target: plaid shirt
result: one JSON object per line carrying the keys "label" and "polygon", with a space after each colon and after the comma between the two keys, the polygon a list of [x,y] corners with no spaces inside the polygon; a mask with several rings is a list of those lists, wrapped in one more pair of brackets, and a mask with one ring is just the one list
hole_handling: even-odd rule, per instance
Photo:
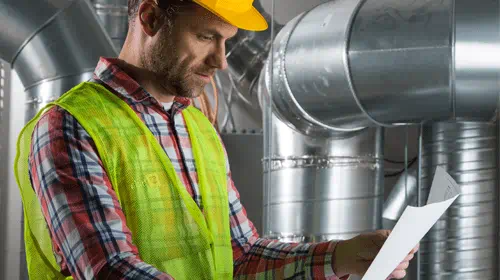
{"label": "plaid shirt", "polygon": [[[41,117],[33,133],[30,160],[30,178],[39,200],[52,237],[54,252],[64,274],[71,275],[76,279],[174,279],[165,271],[160,271],[141,260],[126,223],[125,217],[99,156],[93,140],[77,121],[66,111],[59,107],[53,107]],[[336,241],[311,244],[291,244],[260,238],[239,200],[239,195],[233,183],[227,162],[230,225],[234,262],[234,278],[242,279],[337,279],[332,270],[332,257]],[[188,99],[176,98],[171,109],[167,111],[144,89],[116,65],[116,59],[101,58],[94,73],[94,80],[104,83],[131,107],[151,131],[168,156],[181,180],[197,204],[202,207],[197,175],[189,137],[181,111],[191,104]]]}

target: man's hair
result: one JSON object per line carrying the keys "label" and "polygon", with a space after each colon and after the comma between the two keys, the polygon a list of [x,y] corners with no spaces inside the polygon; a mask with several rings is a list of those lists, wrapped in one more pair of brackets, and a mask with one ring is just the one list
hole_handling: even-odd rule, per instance
{"label": "man's hair", "polygon": [[[165,11],[169,21],[173,19],[176,16],[180,9],[191,6],[193,6],[194,2],[187,0],[157,0],[158,6]],[[135,18],[138,12],[139,7],[143,0],[128,0],[128,14],[129,24]]]}

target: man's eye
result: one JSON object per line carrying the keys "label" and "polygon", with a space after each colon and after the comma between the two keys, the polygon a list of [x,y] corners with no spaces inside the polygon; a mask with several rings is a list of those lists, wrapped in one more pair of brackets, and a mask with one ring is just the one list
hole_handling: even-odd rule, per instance
{"label": "man's eye", "polygon": [[198,38],[201,40],[205,41],[209,41],[213,40],[213,36],[198,35]]}

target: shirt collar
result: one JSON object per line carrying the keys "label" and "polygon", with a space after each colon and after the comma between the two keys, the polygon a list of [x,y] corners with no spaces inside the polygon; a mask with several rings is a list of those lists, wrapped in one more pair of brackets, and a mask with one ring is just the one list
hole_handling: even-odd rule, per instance
{"label": "shirt collar", "polygon": [[[126,98],[131,102],[135,103],[139,103],[147,101],[155,101],[152,103],[158,103],[154,97],[149,93],[122,69],[118,65],[119,60],[116,58],[109,58],[101,57],[95,69],[93,78],[101,81],[112,89]],[[179,108],[191,105],[191,101],[189,98],[179,97],[174,97],[174,104]]]}

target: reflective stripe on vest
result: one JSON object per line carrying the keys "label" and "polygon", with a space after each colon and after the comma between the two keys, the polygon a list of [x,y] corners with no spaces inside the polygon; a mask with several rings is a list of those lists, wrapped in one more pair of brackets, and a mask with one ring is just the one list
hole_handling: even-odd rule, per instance
{"label": "reflective stripe on vest", "polygon": [[28,172],[28,157],[31,145],[31,137],[34,127],[44,112],[53,105],[60,106],[74,116],[95,142],[99,155],[126,217],[127,226],[131,229],[133,242],[137,246],[141,259],[178,279],[232,279],[233,271],[232,251],[230,239],[226,165],[224,151],[219,138],[210,122],[200,111],[191,106],[182,111],[187,126],[195,161],[202,199],[203,213],[179,179],[168,157],[152,133],[127,104],[102,86],[94,83],[82,83],[42,110],[22,131],[18,141],[18,153],[15,166],[16,177],[21,191],[25,213],[25,234],[26,252],[30,279],[65,279],[60,273],[53,254],[48,231],[37,199],[30,182]]}

